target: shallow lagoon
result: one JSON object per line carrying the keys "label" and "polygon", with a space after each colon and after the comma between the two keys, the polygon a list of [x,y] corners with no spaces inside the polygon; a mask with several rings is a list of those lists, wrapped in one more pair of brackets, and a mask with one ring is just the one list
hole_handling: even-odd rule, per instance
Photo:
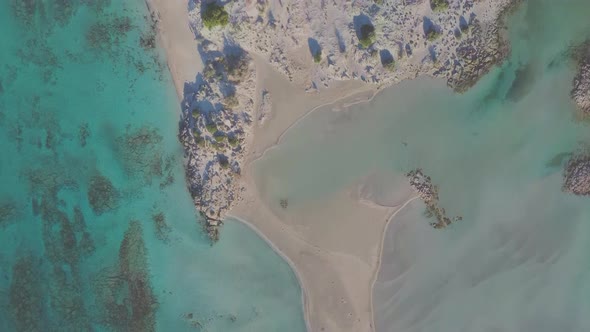
{"label": "shallow lagoon", "polygon": [[290,205],[303,207],[331,196],[369,174],[399,174],[421,167],[440,189],[441,204],[451,217],[459,215],[464,219],[443,231],[430,227],[423,203],[415,201],[404,208],[391,222],[386,234],[381,268],[373,291],[376,329],[382,331],[583,331],[590,329],[586,313],[590,305],[587,256],[590,239],[590,205],[588,199],[563,193],[561,189],[563,164],[571,153],[586,148],[590,142],[590,126],[578,121],[569,94],[574,73],[566,55],[569,47],[590,37],[590,22],[585,18],[590,9],[590,1],[576,0],[564,1],[530,0],[509,21],[512,54],[508,61],[487,75],[473,89],[462,95],[456,95],[440,81],[424,79],[406,82],[382,92],[370,102],[334,111],[333,105],[314,112],[289,131],[279,146],[258,162],[256,171],[257,183],[268,205],[278,210],[279,199],[288,199]]}
{"label": "shallow lagoon", "polygon": [[212,247],[203,234],[185,186],[181,147],[176,138],[179,105],[161,51],[151,47],[154,35],[144,1],[0,1],[0,29],[3,33],[3,45],[0,52],[0,145],[3,153],[0,165],[0,331],[108,331],[151,330],[182,331],[304,331],[301,294],[296,278],[286,263],[250,229],[235,221],[227,221],[221,242]]}

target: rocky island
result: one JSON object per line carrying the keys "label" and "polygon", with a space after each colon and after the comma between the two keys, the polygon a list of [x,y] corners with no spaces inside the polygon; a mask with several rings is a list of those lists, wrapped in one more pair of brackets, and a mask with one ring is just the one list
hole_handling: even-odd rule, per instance
{"label": "rocky island", "polygon": [[509,48],[504,32],[503,17],[521,0],[479,1],[468,0],[320,1],[239,0],[223,4],[212,1],[191,1],[189,8],[190,26],[199,44],[198,48],[204,67],[195,82],[185,85],[182,117],[179,136],[185,149],[188,186],[197,208],[205,218],[205,228],[213,241],[219,237],[219,226],[228,210],[240,199],[244,186],[239,179],[251,134],[255,124],[262,126],[272,111],[272,99],[268,91],[258,91],[253,56],[261,58],[294,84],[310,92],[318,92],[338,81],[358,80],[373,86],[375,90],[422,75],[442,78],[457,92],[465,91],[494,66],[506,58]]}
{"label": "rocky island", "polygon": [[451,219],[446,214],[445,209],[440,206],[439,199],[438,187],[432,183],[431,178],[423,173],[422,169],[414,169],[405,175],[409,178],[410,185],[416,192],[420,198],[426,205],[426,214],[429,218],[434,217],[436,220],[430,223],[432,227],[439,229],[444,228],[452,224],[453,222],[462,220],[462,216],[457,216]]}

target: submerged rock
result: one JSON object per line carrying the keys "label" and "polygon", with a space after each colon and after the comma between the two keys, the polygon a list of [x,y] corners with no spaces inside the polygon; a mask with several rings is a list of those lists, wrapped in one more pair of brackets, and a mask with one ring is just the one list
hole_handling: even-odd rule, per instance
{"label": "submerged rock", "polygon": [[96,215],[100,215],[108,211],[115,209],[118,205],[118,192],[110,180],[101,174],[97,174],[91,178],[87,193],[88,201],[93,211]]}
{"label": "submerged rock", "polygon": [[590,195],[590,156],[580,156],[576,157],[573,157],[567,164],[565,168],[563,190],[577,195]]}

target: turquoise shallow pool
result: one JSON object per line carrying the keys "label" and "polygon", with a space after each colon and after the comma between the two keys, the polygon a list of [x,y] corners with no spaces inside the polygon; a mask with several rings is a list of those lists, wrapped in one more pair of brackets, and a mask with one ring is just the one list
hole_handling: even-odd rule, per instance
{"label": "turquoise shallow pool", "polygon": [[0,331],[304,331],[301,294],[296,278],[286,263],[252,231],[238,222],[228,220],[221,241],[212,248],[203,233],[185,187],[181,148],[176,138],[179,106],[161,50],[154,48],[152,25],[144,1],[26,1],[6,0],[0,2],[0,30],[2,34],[0,53],[0,264]]}

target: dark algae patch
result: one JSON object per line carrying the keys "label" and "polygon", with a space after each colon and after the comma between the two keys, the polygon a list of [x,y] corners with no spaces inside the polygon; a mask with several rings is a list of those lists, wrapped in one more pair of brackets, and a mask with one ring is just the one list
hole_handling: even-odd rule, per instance
{"label": "dark algae patch", "polygon": [[131,221],[120,245],[118,255],[118,263],[114,266],[105,268],[96,275],[94,282],[94,291],[96,295],[98,312],[101,323],[116,331],[155,331],[155,312],[157,308],[157,300],[151,288],[147,260],[147,252],[143,238],[142,228],[139,221]]}
{"label": "dark algae patch", "polygon": [[40,332],[44,330],[45,311],[44,307],[46,300],[44,285],[40,279],[41,271],[39,265],[39,259],[32,256],[23,256],[17,260],[12,269],[11,281],[9,292],[9,309],[15,330],[19,332]]}
{"label": "dark algae patch", "polygon": [[[135,204],[150,191],[143,186],[133,186],[131,179],[158,177],[157,183],[165,187],[174,182],[172,170],[176,160],[166,156],[159,129],[150,125],[152,108],[161,111],[164,97],[160,59],[155,44],[156,23],[147,14],[145,3],[105,0],[7,0],[0,3],[0,29],[3,33],[3,45],[0,54],[0,133],[4,160],[0,164],[0,325],[0,331],[155,331],[156,298],[150,284],[146,246],[139,222],[126,222],[134,216],[117,216],[129,212],[141,214],[141,208],[133,207],[121,214],[123,204]],[[148,210],[142,217],[149,223],[151,215]],[[136,124],[137,128],[125,128],[126,123]]]}
{"label": "dark algae patch", "polygon": [[115,209],[118,205],[118,197],[119,195],[116,189],[110,180],[101,174],[100,173],[91,177],[87,193],[88,201],[92,209],[96,215],[100,215],[108,211]]}
{"label": "dark algae patch", "polygon": [[171,228],[166,221],[166,220],[165,216],[163,212],[160,212],[153,215],[152,218],[153,221],[156,234],[156,237],[160,240],[167,243],[169,240],[169,235],[171,231]]}

